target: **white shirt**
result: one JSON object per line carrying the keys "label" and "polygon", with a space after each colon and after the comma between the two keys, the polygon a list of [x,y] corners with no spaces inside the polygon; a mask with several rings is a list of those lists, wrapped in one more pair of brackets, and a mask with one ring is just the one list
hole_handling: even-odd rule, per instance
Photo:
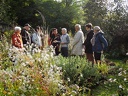
{"label": "white shirt", "polygon": [[33,33],[32,37],[32,41],[37,45],[40,47],[41,45],[42,47],[42,44],[41,37],[39,33]]}

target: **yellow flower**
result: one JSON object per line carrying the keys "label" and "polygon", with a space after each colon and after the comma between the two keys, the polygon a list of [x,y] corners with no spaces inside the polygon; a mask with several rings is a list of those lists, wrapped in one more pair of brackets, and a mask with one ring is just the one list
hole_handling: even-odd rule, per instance
{"label": "yellow flower", "polygon": [[6,92],[4,89],[3,94],[7,94],[7,90]]}

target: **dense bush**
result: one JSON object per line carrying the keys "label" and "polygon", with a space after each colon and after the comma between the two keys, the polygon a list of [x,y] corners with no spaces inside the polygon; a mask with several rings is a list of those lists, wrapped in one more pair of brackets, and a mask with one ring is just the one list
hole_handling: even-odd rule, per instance
{"label": "dense bush", "polygon": [[97,83],[101,75],[100,74],[97,66],[95,65],[93,68],[92,65],[89,61],[88,63],[84,57],[79,57],[75,56],[77,57],[72,56],[68,58],[64,58],[60,56],[61,57],[58,57],[56,61],[57,61],[57,65],[61,67],[62,67],[63,77],[64,80],[69,81],[67,82],[69,85],[74,84],[78,84],[79,86],[90,87],[96,84],[96,81]]}

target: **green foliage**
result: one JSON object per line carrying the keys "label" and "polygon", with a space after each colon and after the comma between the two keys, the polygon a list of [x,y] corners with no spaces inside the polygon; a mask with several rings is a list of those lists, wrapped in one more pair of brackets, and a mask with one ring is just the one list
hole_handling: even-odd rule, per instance
{"label": "green foliage", "polygon": [[[127,11],[124,4],[123,5],[123,0],[119,0],[118,2],[114,1],[113,2],[109,7],[109,5],[107,1],[103,0],[89,0],[85,5],[83,8],[85,13],[85,19],[86,23],[92,22],[91,23],[95,26],[100,26],[103,31],[105,32],[105,36],[107,39],[109,43],[109,46],[107,52],[110,54],[106,56],[110,58],[112,57],[115,58],[122,58],[126,57],[126,53],[128,50],[128,45],[127,41],[128,41],[127,35],[128,37],[127,31],[128,31],[126,22],[128,21],[128,16]],[[115,6],[116,5],[118,6]]]}
{"label": "green foliage", "polygon": [[86,2],[85,5],[83,7],[85,14],[85,19],[86,23],[89,23],[90,22],[94,25],[101,26],[104,18],[107,13],[107,10],[104,3],[103,4],[103,0],[97,0],[99,1],[93,0],[88,0],[87,4]]}
{"label": "green foliage", "polygon": [[[7,9],[8,11],[10,7],[8,5],[5,0],[1,0],[0,3],[1,1],[0,6],[0,12],[1,10],[0,15],[0,21],[3,21],[7,23],[10,23],[9,17],[10,19],[9,15],[6,14],[8,14],[7,11]],[[8,6],[8,7],[7,8],[7,6]]]}
{"label": "green foliage", "polygon": [[[13,32],[14,34],[14,30],[12,30],[4,32],[3,37],[2,37],[4,41],[5,39],[4,43],[5,41],[7,44],[7,42],[11,43],[11,41],[12,37],[11,39]],[[6,38],[8,38],[7,40],[6,42]]]}
{"label": "green foliage", "polygon": [[46,19],[48,27],[49,26],[51,27],[49,28],[54,27],[58,27],[56,28],[65,27],[69,29],[73,26],[74,26],[74,24],[78,23],[82,23],[83,21],[83,12],[81,8],[76,5],[78,4],[73,4],[73,1],[71,6],[71,4],[68,4],[68,6],[64,3],[66,2],[61,1],[63,2],[57,2],[48,0],[48,1],[43,2],[42,5],[43,6],[41,10],[41,11],[44,15]]}
{"label": "green foliage", "polygon": [[[12,61],[11,61],[9,57],[8,59],[8,51],[9,45],[5,36],[5,34],[0,42],[0,65],[2,69],[7,69],[7,67],[9,67],[13,65]],[[8,38],[8,40],[9,40],[9,39]]]}
{"label": "green foliage", "polygon": [[128,66],[126,64],[122,63],[123,62],[118,60],[114,61],[116,60],[113,61],[116,62],[118,66],[111,68],[111,72],[110,73],[110,69],[108,74],[106,78],[106,79],[102,84],[101,82],[101,86],[98,86],[97,89],[92,90],[92,93],[96,95],[97,96],[113,96],[111,95],[118,96],[127,96],[128,92],[127,90],[128,88],[127,84],[128,82],[128,78],[127,80],[128,76],[128,69],[127,71]]}
{"label": "green foliage", "polygon": [[63,73],[63,79],[67,81],[68,85],[75,84],[77,84],[82,87],[83,86],[88,88],[92,88],[90,87],[95,86],[96,82],[98,82],[101,75],[100,74],[97,66],[95,65],[93,68],[91,63],[90,65],[89,61],[88,63],[85,58],[77,57],[71,57],[67,58],[59,57],[59,62],[57,59],[57,65],[62,67]]}
{"label": "green foliage", "polygon": [[[52,0],[30,0],[26,1],[22,0],[17,1],[13,0],[8,0],[6,3],[5,0],[1,0],[4,2],[0,3],[3,5],[0,7],[2,10],[2,14],[0,16],[1,20],[9,24],[13,24],[17,25],[17,24],[22,26],[26,23],[29,23],[35,27],[35,26],[40,25],[44,25],[45,22],[50,28],[55,27],[59,28],[61,27],[65,27],[69,29],[77,23],[84,23],[83,20],[83,12],[82,8],[79,7],[79,4],[75,3],[74,4],[75,0],[73,1],[71,0],[69,4],[66,4],[66,3],[62,1],[63,2],[59,2]],[[2,18],[5,17],[3,14],[4,13],[6,13],[6,18]],[[37,12],[40,11],[41,13],[41,14]],[[7,6],[6,7],[6,8],[3,7]],[[42,14],[43,16],[43,17],[41,16]],[[8,22],[5,21],[7,21],[8,19]],[[7,20],[6,19],[7,17]]]}
{"label": "green foliage", "polygon": [[108,74],[109,68],[107,64],[105,63],[101,63],[103,64],[98,64],[98,69],[103,75]]}

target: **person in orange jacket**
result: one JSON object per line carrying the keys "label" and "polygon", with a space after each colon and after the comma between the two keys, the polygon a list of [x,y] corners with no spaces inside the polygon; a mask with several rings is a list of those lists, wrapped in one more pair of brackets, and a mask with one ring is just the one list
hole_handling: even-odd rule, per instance
{"label": "person in orange jacket", "polygon": [[12,36],[12,45],[18,48],[23,48],[23,44],[21,34],[20,36],[21,31],[21,27],[16,26],[14,29],[14,32]]}

